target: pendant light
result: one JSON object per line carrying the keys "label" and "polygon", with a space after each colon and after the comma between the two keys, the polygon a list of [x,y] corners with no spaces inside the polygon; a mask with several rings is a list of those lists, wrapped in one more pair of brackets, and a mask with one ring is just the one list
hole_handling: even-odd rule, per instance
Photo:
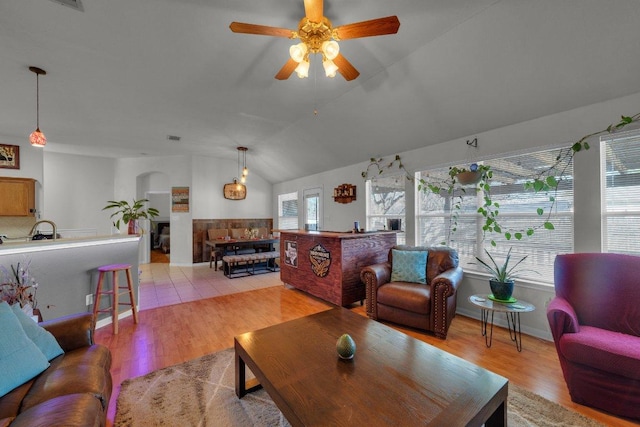
{"label": "pendant light", "polygon": [[29,70],[36,74],[37,90],[37,127],[35,131],[31,133],[29,139],[32,146],[37,147],[44,147],[47,141],[45,135],[40,131],[39,126],[39,75],[46,75],[46,71],[38,67],[30,66]]}
{"label": "pendant light", "polygon": [[[246,166],[246,153],[249,149],[246,147],[239,146],[238,148],[237,146],[238,154],[238,174],[240,177],[240,181],[243,185],[246,181],[246,178],[248,174],[248,170]],[[240,153],[242,153],[242,170],[240,174],[240,171]]]}

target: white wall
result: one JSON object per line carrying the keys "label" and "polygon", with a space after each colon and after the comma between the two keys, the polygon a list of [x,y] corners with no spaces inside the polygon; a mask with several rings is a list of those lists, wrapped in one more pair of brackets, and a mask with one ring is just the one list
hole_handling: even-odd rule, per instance
{"label": "white wall", "polygon": [[[99,236],[113,233],[110,211],[101,211],[108,200],[131,200],[145,197],[150,193],[170,193],[172,187],[190,187],[190,210],[186,213],[173,213],[167,205],[160,213],[171,221],[171,263],[175,265],[192,265],[192,218],[271,218],[272,198],[271,185],[255,173],[250,174],[247,183],[248,197],[243,201],[229,201],[222,197],[222,184],[231,181],[237,173],[237,163],[211,157],[195,157],[185,156],[115,159],[45,152],[27,145],[21,148],[21,169],[3,175],[34,178],[40,183],[46,183],[46,194],[37,203],[37,208],[43,212],[43,218],[54,220],[60,229],[94,229]],[[127,233],[123,226],[121,232]],[[15,143],[6,139],[6,143]]]}
{"label": "white wall", "polygon": [[194,157],[192,162],[193,172],[192,181],[193,193],[198,195],[193,204],[193,219],[208,219],[215,218],[219,219],[236,218],[271,218],[272,200],[272,185],[251,171],[251,163],[246,164],[250,171],[246,181],[247,197],[243,200],[228,200],[223,197],[223,184],[232,182],[234,177],[238,177],[238,171],[237,162],[200,156]]}
{"label": "white wall", "polygon": [[96,235],[104,235],[111,234],[112,227],[111,212],[101,210],[113,197],[114,167],[115,161],[109,158],[93,157],[45,152],[44,159],[44,183],[45,181],[44,203],[46,207],[43,218],[54,221],[59,229],[94,229]]}
{"label": "white wall", "polygon": [[[640,93],[561,113],[435,145],[400,153],[404,166],[411,172],[458,162],[464,163],[469,161],[468,147],[464,141],[478,137],[477,160],[498,155],[558,145],[571,145],[583,136],[606,128],[609,124],[618,122],[621,115],[634,115],[640,110]],[[297,191],[301,195],[304,188],[319,186],[325,187],[324,229],[349,230],[354,220],[359,220],[364,225],[366,212],[364,184],[361,174],[369,163],[366,159],[377,153],[363,153],[363,163],[273,185],[273,217],[277,219],[277,195]],[[600,213],[598,143],[592,140],[592,149],[575,157],[575,176],[579,181],[575,183],[574,251],[600,251]],[[551,338],[545,312],[546,305],[554,293],[553,286],[522,282],[516,285],[515,296],[533,303],[538,308],[532,313],[522,315],[522,329],[527,333],[547,339]],[[488,279],[481,275],[467,273],[458,296],[458,312],[479,318],[479,310],[468,302],[468,297],[474,293],[488,293]],[[335,203],[331,198],[334,186],[344,182],[358,185],[358,201],[345,205]],[[407,213],[407,243],[412,244],[415,240],[413,207],[408,204]],[[414,197],[414,186],[407,185],[407,199],[411,201]],[[428,144],[428,134],[424,139]],[[392,160],[392,155],[386,158]]]}
{"label": "white wall", "polygon": [[192,219],[227,218],[269,218],[272,210],[272,200],[271,185],[255,174],[250,174],[247,181],[247,199],[243,201],[232,201],[224,199],[222,195],[223,184],[232,180],[237,174],[237,163],[211,157],[197,156],[177,156],[173,157],[151,157],[122,159],[116,160],[116,167],[114,193],[118,200],[145,197],[144,191],[164,191],[161,187],[166,182],[154,177],[157,172],[168,176],[167,191],[174,187],[190,187],[190,212],[182,213],[169,212],[171,227],[171,265],[192,265],[193,256],[192,251],[193,244]]}
{"label": "white wall", "polygon": [[[274,219],[274,228],[277,228],[278,208],[277,199],[278,195],[297,191],[299,203],[299,224],[302,229],[303,219],[302,204],[303,190],[311,188],[323,187],[322,229],[329,231],[348,231],[352,229],[354,221],[359,221],[364,226],[366,219],[365,184],[360,174],[362,168],[358,166],[351,166],[337,169],[291,181],[277,184],[273,186],[273,210],[271,214]],[[343,183],[356,184],[356,200],[347,204],[336,203],[333,199],[333,189]]]}
{"label": "white wall", "polygon": [[[145,187],[149,186],[148,174],[159,173],[165,173],[168,177],[168,184],[172,187],[191,187],[191,157],[183,156],[172,156],[168,157],[149,157],[120,159],[116,160],[114,193],[117,200],[126,199],[141,198],[145,196],[144,192],[151,189]],[[192,209],[190,212],[170,213],[171,263],[177,265],[192,265]]]}
{"label": "white wall", "polygon": [[[158,209],[159,213],[158,218],[157,216],[156,221],[164,219],[168,219],[170,215],[171,204],[171,200],[170,193],[167,189],[162,192],[147,193],[147,197],[149,200],[149,207],[153,208]],[[165,188],[169,189],[169,184]]]}

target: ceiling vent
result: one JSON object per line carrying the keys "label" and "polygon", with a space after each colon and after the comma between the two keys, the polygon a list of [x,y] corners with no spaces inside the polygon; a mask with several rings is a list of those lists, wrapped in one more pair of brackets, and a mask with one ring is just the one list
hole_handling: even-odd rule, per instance
{"label": "ceiling vent", "polygon": [[83,12],[84,10],[81,0],[50,0],[56,3],[64,5]]}

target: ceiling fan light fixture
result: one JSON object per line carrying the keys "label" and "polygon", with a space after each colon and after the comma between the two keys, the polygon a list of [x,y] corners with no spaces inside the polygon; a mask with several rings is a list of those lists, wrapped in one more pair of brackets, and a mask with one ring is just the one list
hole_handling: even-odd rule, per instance
{"label": "ceiling fan light fixture", "polygon": [[326,76],[331,78],[335,77],[337,70],[338,72],[338,68],[336,65],[332,60],[328,59],[327,59],[323,61],[323,65],[325,72]]}
{"label": "ceiling fan light fixture", "polygon": [[299,63],[301,63],[304,59],[308,51],[306,44],[302,43],[297,43],[299,44],[292,45],[289,50],[290,56],[293,60]]}
{"label": "ceiling fan light fixture", "polygon": [[322,43],[322,50],[327,59],[332,60],[336,58],[338,56],[339,52],[339,45],[336,41],[332,40],[327,40]]}
{"label": "ceiling fan light fixture", "polygon": [[309,69],[310,65],[308,61],[304,60],[303,61],[299,63],[295,70],[299,78],[307,78],[308,76]]}

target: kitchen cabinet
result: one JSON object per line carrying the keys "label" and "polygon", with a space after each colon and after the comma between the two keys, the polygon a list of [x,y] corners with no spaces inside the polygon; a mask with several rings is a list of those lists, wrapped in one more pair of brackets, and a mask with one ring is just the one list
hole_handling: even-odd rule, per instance
{"label": "kitchen cabinet", "polygon": [[0,177],[0,216],[35,216],[35,180],[28,178],[20,178]]}

